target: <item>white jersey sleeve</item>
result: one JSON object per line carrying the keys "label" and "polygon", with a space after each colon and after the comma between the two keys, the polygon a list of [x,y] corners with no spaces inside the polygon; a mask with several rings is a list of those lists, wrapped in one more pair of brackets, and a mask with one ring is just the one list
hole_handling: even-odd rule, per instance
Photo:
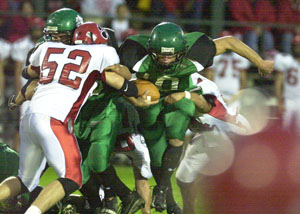
{"label": "white jersey sleeve", "polygon": [[42,50],[46,45],[48,43],[44,43],[38,47],[31,55],[29,60],[31,65],[37,67],[39,67],[42,62],[40,59],[40,55]]}
{"label": "white jersey sleeve", "polygon": [[[106,46],[105,54],[104,55],[102,67],[105,68],[112,65],[120,63],[119,57],[115,49],[115,48],[108,46]],[[101,73],[103,70],[102,68]]]}
{"label": "white jersey sleeve", "polygon": [[11,56],[13,60],[25,63],[26,61],[28,52],[34,47],[34,43],[31,41],[29,36],[23,37],[25,38],[20,39],[13,43],[12,48],[12,52]]}
{"label": "white jersey sleeve", "polygon": [[292,68],[293,62],[294,61],[292,56],[290,55],[288,55],[279,53],[275,55],[274,62],[274,68],[276,71],[283,72],[287,71],[291,66]]}
{"label": "white jersey sleeve", "polygon": [[11,44],[7,41],[3,39],[0,39],[0,60],[4,60],[8,58],[10,54],[11,50]]}

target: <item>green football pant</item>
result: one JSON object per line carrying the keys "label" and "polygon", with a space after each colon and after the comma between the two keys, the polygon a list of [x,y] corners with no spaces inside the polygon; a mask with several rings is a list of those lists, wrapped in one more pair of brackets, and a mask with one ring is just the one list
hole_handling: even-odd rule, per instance
{"label": "green football pant", "polygon": [[140,116],[142,128],[142,133],[145,138],[149,151],[151,159],[151,164],[154,166],[161,166],[161,160],[167,146],[168,145],[167,140],[172,139],[178,139],[183,141],[187,129],[189,124],[190,118],[194,115],[195,109],[194,103],[190,100],[185,98],[171,105],[165,104],[161,98],[159,103],[154,105],[147,108],[139,109]]}
{"label": "green football pant", "polygon": [[[109,112],[109,114],[102,120],[92,129],[91,134],[89,139],[89,143],[85,142],[80,143],[81,150],[83,154],[83,158],[86,157],[83,162],[82,166],[83,178],[83,184],[87,182],[89,178],[90,172],[100,173],[106,170],[109,166],[110,157],[113,150],[114,150],[116,138],[118,134],[118,131],[120,128],[122,118],[120,113],[116,109]],[[88,144],[89,149],[85,148],[87,145],[82,144]],[[105,110],[102,114],[106,114]]]}

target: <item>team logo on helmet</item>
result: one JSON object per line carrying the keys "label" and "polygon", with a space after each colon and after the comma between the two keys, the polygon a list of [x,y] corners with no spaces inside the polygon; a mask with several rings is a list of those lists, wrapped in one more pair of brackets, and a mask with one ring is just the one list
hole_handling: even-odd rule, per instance
{"label": "team logo on helmet", "polygon": [[166,47],[161,47],[161,53],[164,54],[174,54],[175,52],[175,48],[173,47],[170,48]]}
{"label": "team logo on helmet", "polygon": [[76,23],[76,27],[80,26],[83,22],[83,18],[79,15],[77,15],[75,21]]}

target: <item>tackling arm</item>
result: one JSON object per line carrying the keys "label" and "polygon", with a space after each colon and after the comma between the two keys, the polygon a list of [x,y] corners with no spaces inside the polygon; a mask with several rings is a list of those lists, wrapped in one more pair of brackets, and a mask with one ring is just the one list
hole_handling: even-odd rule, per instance
{"label": "tackling arm", "polygon": [[115,64],[115,65],[110,66],[104,69],[105,72],[114,72],[118,74],[128,80],[132,79],[131,78],[131,73],[127,67],[123,65],[119,64]]}
{"label": "tackling arm", "polygon": [[246,58],[254,64],[259,68],[259,73],[262,74],[267,73],[265,74],[270,74],[273,70],[274,66],[274,62],[269,60],[264,60],[252,49],[244,43],[238,39],[232,36],[226,36],[224,37],[218,38],[213,40],[216,46],[216,55],[219,55],[227,51],[232,51]]}
{"label": "tackling arm", "polygon": [[[203,96],[196,93],[190,93],[190,95],[191,96],[187,99],[191,99],[194,103],[197,109],[200,113],[208,113],[212,108],[212,104]],[[187,98],[186,93],[189,93],[189,92],[176,92],[165,97],[164,101],[170,104],[172,104],[179,101],[184,98]]]}

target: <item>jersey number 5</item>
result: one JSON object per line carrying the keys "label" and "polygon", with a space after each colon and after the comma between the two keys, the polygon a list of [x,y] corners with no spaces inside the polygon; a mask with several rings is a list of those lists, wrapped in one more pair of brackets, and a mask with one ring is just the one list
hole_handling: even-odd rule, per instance
{"label": "jersey number 5", "polygon": [[[88,51],[80,50],[74,50],[69,53],[68,58],[71,59],[76,59],[76,57],[82,57],[81,63],[79,65],[71,63],[68,63],[63,66],[58,82],[63,85],[70,87],[74,89],[78,89],[80,85],[81,81],[81,78],[77,76],[74,80],[70,79],[69,76],[72,70],[72,72],[74,72],[82,74],[85,73],[89,64],[91,57],[90,53]],[[62,54],[65,50],[65,48],[48,48],[47,52],[46,53],[41,67],[41,71],[48,69],[49,69],[49,72],[47,76],[43,76],[41,72],[40,82],[42,84],[47,84],[52,82],[54,78],[54,76],[57,71],[57,69],[58,65],[56,61],[49,61],[49,58],[51,54]]]}

